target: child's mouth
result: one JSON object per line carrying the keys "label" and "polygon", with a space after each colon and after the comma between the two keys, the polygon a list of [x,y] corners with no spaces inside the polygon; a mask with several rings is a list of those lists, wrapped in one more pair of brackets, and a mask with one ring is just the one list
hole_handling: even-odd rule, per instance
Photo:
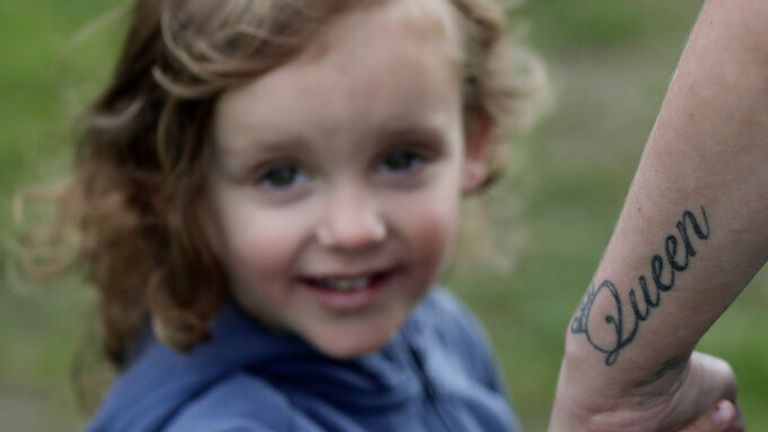
{"label": "child's mouth", "polygon": [[383,271],[375,272],[366,275],[350,276],[311,277],[303,277],[301,281],[318,289],[322,289],[341,292],[346,292],[361,291],[370,288],[389,276],[390,276],[396,271],[392,269]]}
{"label": "child's mouth", "polygon": [[320,287],[338,291],[358,291],[367,288],[370,284],[373,278],[369,276],[367,277],[341,278],[325,278],[312,280],[312,282]]}
{"label": "child's mouth", "polygon": [[373,301],[377,292],[398,272],[396,268],[365,274],[343,276],[301,277],[301,283],[320,295],[323,304],[332,309],[351,309],[363,307]]}

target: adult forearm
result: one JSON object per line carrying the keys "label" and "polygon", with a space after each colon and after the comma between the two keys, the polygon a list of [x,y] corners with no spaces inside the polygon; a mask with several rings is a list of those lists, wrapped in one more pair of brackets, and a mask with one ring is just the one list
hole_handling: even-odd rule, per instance
{"label": "adult forearm", "polygon": [[569,328],[558,399],[572,404],[578,397],[591,398],[591,405],[604,407],[664,391],[676,385],[694,345],[764,263],[768,254],[768,4],[761,0],[710,0],[705,6],[695,26],[645,150],[619,220],[594,279]]}

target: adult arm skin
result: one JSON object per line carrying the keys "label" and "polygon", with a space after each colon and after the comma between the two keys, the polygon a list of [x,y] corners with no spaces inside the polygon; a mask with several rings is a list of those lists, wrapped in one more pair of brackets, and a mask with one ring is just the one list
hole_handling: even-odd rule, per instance
{"label": "adult arm skin", "polygon": [[656,123],[648,141],[616,227],[593,280],[567,331],[565,352],[550,428],[550,432],[676,430],[723,397],[735,399],[735,388],[727,366],[714,359],[690,355],[699,339],[737,296],[768,258],[768,4],[763,0],[708,0],[704,5],[681,58]]}

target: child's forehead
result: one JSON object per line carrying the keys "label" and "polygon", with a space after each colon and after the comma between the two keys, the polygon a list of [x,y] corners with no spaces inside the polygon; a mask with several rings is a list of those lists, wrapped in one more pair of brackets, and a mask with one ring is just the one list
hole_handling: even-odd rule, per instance
{"label": "child's forehead", "polygon": [[[373,31],[382,31],[381,38],[386,38],[395,33],[408,32],[410,36],[418,39],[444,42],[444,46],[449,48],[452,57],[461,58],[461,40],[456,12],[448,0],[381,0],[368,2],[345,12],[335,20],[331,21],[323,33],[306,47],[299,59],[312,59],[325,53],[330,45],[340,43],[357,27],[369,28]],[[377,25],[371,25],[371,21],[376,21]]]}
{"label": "child's forehead", "polygon": [[451,38],[456,37],[457,31],[455,12],[453,7],[448,0],[388,0],[381,5],[381,16],[398,25],[404,25],[426,36]]}
{"label": "child's forehead", "polygon": [[454,55],[455,43],[449,39],[449,10],[443,11],[442,17],[435,9],[428,10],[429,5],[446,4],[439,0],[396,0],[382,3],[339,18],[322,37],[327,40],[299,57],[237,88],[223,94],[217,106],[215,117],[215,141],[225,148],[250,147],[253,142],[284,141],[287,134],[293,138],[304,133],[303,140],[331,142],[364,141],[384,130],[421,129],[451,129],[460,113],[461,90],[459,66]]}

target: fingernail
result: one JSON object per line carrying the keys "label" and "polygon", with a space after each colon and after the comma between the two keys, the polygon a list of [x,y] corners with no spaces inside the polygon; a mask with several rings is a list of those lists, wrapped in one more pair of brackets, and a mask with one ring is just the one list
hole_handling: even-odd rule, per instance
{"label": "fingernail", "polygon": [[717,403],[715,407],[711,411],[711,418],[715,424],[719,427],[724,427],[729,426],[733,419],[735,415],[735,411],[734,407],[730,401],[724,400]]}

